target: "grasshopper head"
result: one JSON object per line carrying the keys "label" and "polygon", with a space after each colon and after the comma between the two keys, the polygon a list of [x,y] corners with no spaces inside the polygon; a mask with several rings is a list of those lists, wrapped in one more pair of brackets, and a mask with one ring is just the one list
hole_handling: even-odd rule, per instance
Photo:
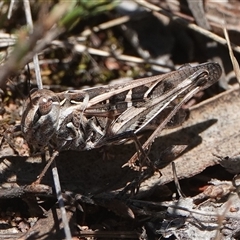
{"label": "grasshopper head", "polygon": [[56,94],[49,90],[43,89],[31,91],[30,97],[26,100],[21,123],[21,128],[24,136],[27,141],[32,147],[41,149],[49,145],[49,142],[53,135],[57,130],[58,126],[58,122],[60,111],[60,101]]}

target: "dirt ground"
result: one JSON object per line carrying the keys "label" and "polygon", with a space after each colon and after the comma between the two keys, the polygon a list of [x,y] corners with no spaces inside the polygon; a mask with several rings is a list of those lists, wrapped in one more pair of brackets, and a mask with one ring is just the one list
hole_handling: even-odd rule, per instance
{"label": "dirt ground", "polygon": [[[240,111],[239,87],[237,77],[239,73],[238,62],[240,50],[239,46],[240,32],[240,1],[225,2],[215,1],[117,1],[49,1],[45,3],[41,1],[2,1],[0,3],[0,86],[1,90],[0,109],[0,239],[197,239],[240,239],[239,199],[240,145],[240,123],[238,115]],[[57,93],[65,91],[98,87],[110,84],[125,84],[131,80],[161,74],[167,74],[189,64],[194,66],[207,61],[220,63],[223,72],[217,83],[193,96],[180,110],[186,112],[185,122],[177,122],[171,127],[167,127],[158,134],[147,154],[148,158],[152,163],[136,161],[137,168],[129,166],[128,161],[137,152],[133,139],[118,145],[112,144],[88,151],[59,150],[57,156],[41,181],[37,180],[50,157],[56,149],[46,139],[46,147],[40,151],[33,146],[35,142],[27,141],[21,130],[22,118],[26,109],[25,101],[29,96],[31,89],[43,87]],[[223,31],[224,26],[228,32],[235,61],[234,69]],[[151,131],[138,136],[142,145],[151,135]],[[58,176],[60,180],[61,194],[56,194]],[[33,58],[38,54],[38,63]],[[39,84],[37,74],[41,76]],[[37,65],[41,70],[36,72]],[[43,140],[47,136],[42,133]]]}

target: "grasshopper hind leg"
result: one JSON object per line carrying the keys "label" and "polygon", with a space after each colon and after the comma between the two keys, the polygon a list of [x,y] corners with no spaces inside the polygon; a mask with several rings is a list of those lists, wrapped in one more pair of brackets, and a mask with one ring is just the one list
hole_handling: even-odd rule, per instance
{"label": "grasshopper hind leg", "polygon": [[[148,156],[149,149],[147,152],[142,148],[142,145],[139,140],[137,136],[134,132],[135,131],[128,131],[123,133],[121,133],[113,136],[105,137],[107,136],[102,137],[99,141],[95,146],[96,148],[113,144],[118,145],[122,144],[130,140],[132,140],[135,144],[136,150],[138,157],[137,161],[131,164],[129,164],[129,162],[123,165],[123,167],[128,166],[137,171],[141,171],[144,165],[145,166],[153,167],[153,165],[151,161]],[[138,162],[140,164],[135,164]]]}

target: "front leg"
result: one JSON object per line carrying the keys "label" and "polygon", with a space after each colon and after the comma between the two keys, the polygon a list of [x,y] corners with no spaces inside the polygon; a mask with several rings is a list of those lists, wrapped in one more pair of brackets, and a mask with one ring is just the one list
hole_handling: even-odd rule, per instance
{"label": "front leg", "polygon": [[62,114],[59,119],[59,126],[58,130],[54,136],[52,140],[52,144],[58,149],[74,149],[78,146],[80,150],[84,149],[86,144],[85,141],[86,137],[84,133],[83,128],[81,123],[86,121],[86,119],[82,116],[81,111],[75,109],[68,112],[68,109],[65,109],[67,112],[66,114],[62,110]]}

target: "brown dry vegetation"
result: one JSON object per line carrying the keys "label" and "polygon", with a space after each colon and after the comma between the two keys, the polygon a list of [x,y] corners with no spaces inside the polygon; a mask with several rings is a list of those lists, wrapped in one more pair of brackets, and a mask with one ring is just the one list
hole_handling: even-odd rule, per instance
{"label": "brown dry vegetation", "polygon": [[[123,1],[117,2],[105,0],[101,1],[29,1],[33,20],[33,31],[27,24],[25,16],[27,5],[20,1],[15,2],[11,11],[11,2],[2,0],[0,4],[0,85],[1,89],[0,108],[0,170],[1,174],[0,195],[0,239],[64,239],[63,225],[69,225],[73,239],[240,239],[240,223],[239,212],[240,206],[238,176],[239,171],[240,123],[238,115],[240,111],[239,89],[222,29],[226,25],[235,57],[239,60],[240,19],[240,2],[197,1]],[[223,69],[223,74],[218,83],[193,98],[185,107],[190,107],[189,118],[180,126],[164,130],[154,143],[149,154],[149,158],[159,170],[144,179],[135,194],[121,192],[127,184],[138,179],[141,173],[128,167],[122,168],[136,151],[133,143],[85,152],[64,151],[60,153],[55,162],[58,170],[66,212],[65,216],[60,212],[50,169],[39,185],[31,185],[45,166],[48,156],[31,151],[21,133],[20,126],[24,99],[28,96],[30,89],[37,87],[33,56],[38,52],[40,70],[43,86],[56,92],[119,82],[169,72],[178,68],[185,63],[201,63],[209,60],[219,62]],[[67,216],[68,223],[60,220]]]}

